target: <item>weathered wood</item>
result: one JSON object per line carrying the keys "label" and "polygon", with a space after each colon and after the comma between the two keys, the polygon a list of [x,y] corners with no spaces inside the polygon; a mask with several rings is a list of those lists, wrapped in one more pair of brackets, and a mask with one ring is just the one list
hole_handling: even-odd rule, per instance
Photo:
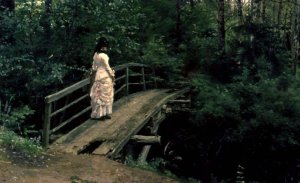
{"label": "weathered wood", "polygon": [[122,76],[116,78],[115,81],[116,82],[122,79],[126,78],[126,75],[122,75]]}
{"label": "weathered wood", "polygon": [[143,163],[145,163],[147,159],[147,158],[152,146],[150,145],[145,145],[142,149],[142,150],[138,158],[138,162]]}
{"label": "weathered wood", "polygon": [[150,68],[150,66],[144,64],[136,63],[129,63],[125,64],[119,65],[115,67],[113,67],[115,71],[120,71],[118,70],[126,69],[128,67],[146,67]]}
{"label": "weathered wood", "polygon": [[[47,129],[47,125],[49,125],[49,129],[47,133],[46,131],[42,132],[46,135],[43,140],[47,140],[49,141],[49,136],[52,132],[53,133],[61,128],[82,114],[88,110],[90,110],[87,108],[85,109],[79,113],[76,114],[64,122],[62,122],[56,127],[54,127],[50,132],[51,121],[51,117],[65,111],[67,109],[85,98],[89,96],[87,94],[83,96],[79,98],[78,98],[72,102],[55,111],[51,114],[51,111],[45,119],[43,129],[46,129]],[[87,78],[74,84],[56,93],[50,95],[46,97],[45,98],[46,105],[48,105],[58,100],[64,97],[69,95],[75,91],[82,88],[86,87],[90,82],[90,78]],[[145,68],[150,68],[152,67],[143,64],[135,63],[128,63],[126,64],[121,65],[114,67],[115,72],[116,71],[120,71],[121,70],[126,69],[126,74],[118,77],[117,76],[116,81],[118,81],[122,79],[125,79],[124,84],[119,89],[115,91],[115,95],[116,94],[126,87],[126,95],[130,94],[129,93],[129,76],[130,78],[129,72],[129,68],[132,67],[139,67],[143,68],[142,70]],[[145,77],[145,73],[139,74],[141,73],[136,73],[136,75]],[[46,137],[48,132],[48,137],[47,139]],[[143,84],[145,85],[147,82]],[[48,145],[49,142],[46,144]]]}
{"label": "weathered wood", "polygon": [[157,82],[155,77],[156,73],[155,75],[155,70],[156,69],[152,68],[152,75],[154,82],[153,80],[154,84],[154,88],[157,88]]}
{"label": "weathered wood", "polygon": [[[165,118],[166,117],[165,113],[162,113],[162,109],[161,112],[160,110],[154,119],[153,117],[151,131],[150,133],[153,135],[156,135],[160,124]],[[143,163],[145,163],[147,159],[147,158],[152,146],[150,145],[145,145],[142,149],[141,153],[140,153],[138,158],[138,162]]]}
{"label": "weathered wood", "polygon": [[161,143],[161,136],[149,136],[139,135],[135,135],[131,137],[130,141],[136,143],[148,144],[152,144]]}
{"label": "weathered wood", "polygon": [[119,88],[119,89],[114,92],[115,95],[128,85],[125,84],[123,85]]}
{"label": "weathered wood", "polygon": [[146,86],[145,75],[144,67],[141,68],[142,75],[143,89],[144,90],[146,90]]}
{"label": "weathered wood", "polygon": [[125,82],[126,86],[126,95],[130,94],[129,93],[129,69],[130,68],[126,67],[126,84]]}
{"label": "weathered wood", "polygon": [[92,153],[106,155],[113,158],[115,156],[119,153],[126,143],[130,140],[131,136],[135,135],[138,131],[140,131],[143,126],[147,123],[150,118],[160,110],[161,110],[162,106],[168,102],[168,101],[173,99],[189,91],[189,88],[184,88],[184,89],[176,91],[167,95],[162,99],[160,101],[156,101],[154,107],[151,107],[148,112],[141,115],[134,116],[131,120],[137,122],[131,127],[126,127],[126,131],[121,129],[116,133],[118,134],[116,138],[115,137],[113,141],[102,142],[104,143]]}
{"label": "weathered wood", "polygon": [[52,103],[46,103],[45,106],[45,117],[43,126],[43,130],[42,139],[43,145],[46,149],[48,147],[49,143],[50,127],[51,116],[50,115],[51,113]]}
{"label": "weathered wood", "polygon": [[52,102],[61,98],[87,85],[90,83],[90,79],[88,78],[86,79],[85,79],[70,86],[58,92],[51,95],[49,95],[46,97],[45,98],[45,102],[48,103]]}
{"label": "weathered wood", "polygon": [[79,98],[67,105],[63,107],[58,110],[54,111],[56,112],[51,113],[50,117],[51,115],[51,117],[59,113],[72,106],[76,104],[80,101],[84,99],[85,98],[89,97],[89,94],[87,94],[83,95],[83,96]]}
{"label": "weathered wood", "polygon": [[67,120],[63,122],[59,125],[50,131],[52,132],[50,133],[53,133],[57,131],[69,123],[76,118],[83,114],[91,109],[91,106],[90,106],[86,108],[73,116]]}
{"label": "weathered wood", "polygon": [[167,90],[149,90],[146,91],[135,93],[128,96],[120,99],[115,102],[113,107],[114,111],[112,115],[112,119],[104,122],[92,120],[88,120],[72,130],[61,138],[55,141],[50,147],[59,151],[77,154],[89,144],[94,141],[103,141],[103,144],[100,146],[107,146],[108,150],[103,148],[103,156],[110,150],[108,144],[110,140],[114,144],[116,139],[118,139],[120,132],[125,133],[128,129],[134,128],[135,124],[142,122],[134,118],[139,116],[143,118],[145,113],[158,101],[162,98],[168,95]]}
{"label": "weathered wood", "polygon": [[189,103],[192,101],[189,99],[187,100],[171,100],[167,103]]}
{"label": "weathered wood", "polygon": [[144,83],[127,83],[130,85],[144,85]]}
{"label": "weathered wood", "polygon": [[138,73],[133,73],[135,74],[132,73],[128,76],[134,76],[132,77],[138,76],[142,76],[142,74]]}

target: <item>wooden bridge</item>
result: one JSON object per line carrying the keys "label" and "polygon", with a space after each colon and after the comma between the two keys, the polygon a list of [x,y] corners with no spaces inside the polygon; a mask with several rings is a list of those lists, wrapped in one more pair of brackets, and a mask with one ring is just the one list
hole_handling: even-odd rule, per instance
{"label": "wooden bridge", "polygon": [[113,109],[112,119],[103,121],[90,120],[89,115],[91,111],[88,92],[90,83],[90,79],[85,79],[71,86],[46,97],[45,118],[43,128],[43,142],[44,146],[56,151],[75,154],[87,153],[107,156],[111,158],[116,158],[128,143],[142,145],[141,151],[139,157],[141,161],[145,161],[153,143],[160,143],[160,137],[157,133],[160,124],[165,118],[167,113],[171,111],[169,104],[174,103],[178,103],[181,105],[188,105],[191,100],[186,98],[190,88],[174,89],[157,89],[154,69],[146,65],[134,63],[130,63],[115,67],[116,75],[115,97],[118,99],[114,104]]}

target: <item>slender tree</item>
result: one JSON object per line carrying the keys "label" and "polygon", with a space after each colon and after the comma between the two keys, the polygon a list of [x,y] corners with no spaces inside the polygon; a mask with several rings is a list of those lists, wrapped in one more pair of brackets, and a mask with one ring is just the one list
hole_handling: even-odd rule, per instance
{"label": "slender tree", "polygon": [[243,9],[241,8],[243,8],[242,4],[242,0],[236,0],[237,12],[240,23],[244,22],[243,21]]}
{"label": "slender tree", "polygon": [[292,58],[293,62],[292,67],[294,74],[296,74],[298,65],[299,53],[299,34],[300,22],[299,18],[300,14],[300,0],[294,0],[294,4],[292,13],[291,18],[291,50]]}
{"label": "slender tree", "polygon": [[44,15],[45,17],[44,22],[45,20],[44,24],[44,28],[46,41],[49,40],[50,40],[51,36],[51,12],[52,0],[45,0],[45,15]]}
{"label": "slender tree", "polygon": [[223,0],[218,0],[218,25],[219,41],[219,48],[221,56],[223,56],[225,53],[225,1]]}

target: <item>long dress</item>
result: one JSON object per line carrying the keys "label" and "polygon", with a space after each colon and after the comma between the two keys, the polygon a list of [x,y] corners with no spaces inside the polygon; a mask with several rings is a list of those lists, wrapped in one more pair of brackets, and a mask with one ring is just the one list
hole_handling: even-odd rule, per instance
{"label": "long dress", "polygon": [[91,99],[91,103],[92,109],[91,118],[99,118],[112,114],[112,108],[114,95],[113,82],[114,72],[111,68],[109,64],[109,57],[104,53],[95,53],[93,59],[93,63],[92,67],[93,71],[96,71],[94,82],[91,88],[90,95]]}

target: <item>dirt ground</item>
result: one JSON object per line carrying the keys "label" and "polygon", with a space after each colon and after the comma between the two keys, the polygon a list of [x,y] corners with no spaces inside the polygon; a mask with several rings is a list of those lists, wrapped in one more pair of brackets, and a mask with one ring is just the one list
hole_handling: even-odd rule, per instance
{"label": "dirt ground", "polygon": [[92,183],[175,183],[176,181],[170,178],[161,176],[149,171],[133,168],[108,159],[104,157],[95,155],[88,155],[52,154],[47,154],[38,158],[29,161],[21,158],[16,153],[12,152],[3,154],[3,150],[0,157],[0,183],[9,183],[13,182],[22,183]]}

